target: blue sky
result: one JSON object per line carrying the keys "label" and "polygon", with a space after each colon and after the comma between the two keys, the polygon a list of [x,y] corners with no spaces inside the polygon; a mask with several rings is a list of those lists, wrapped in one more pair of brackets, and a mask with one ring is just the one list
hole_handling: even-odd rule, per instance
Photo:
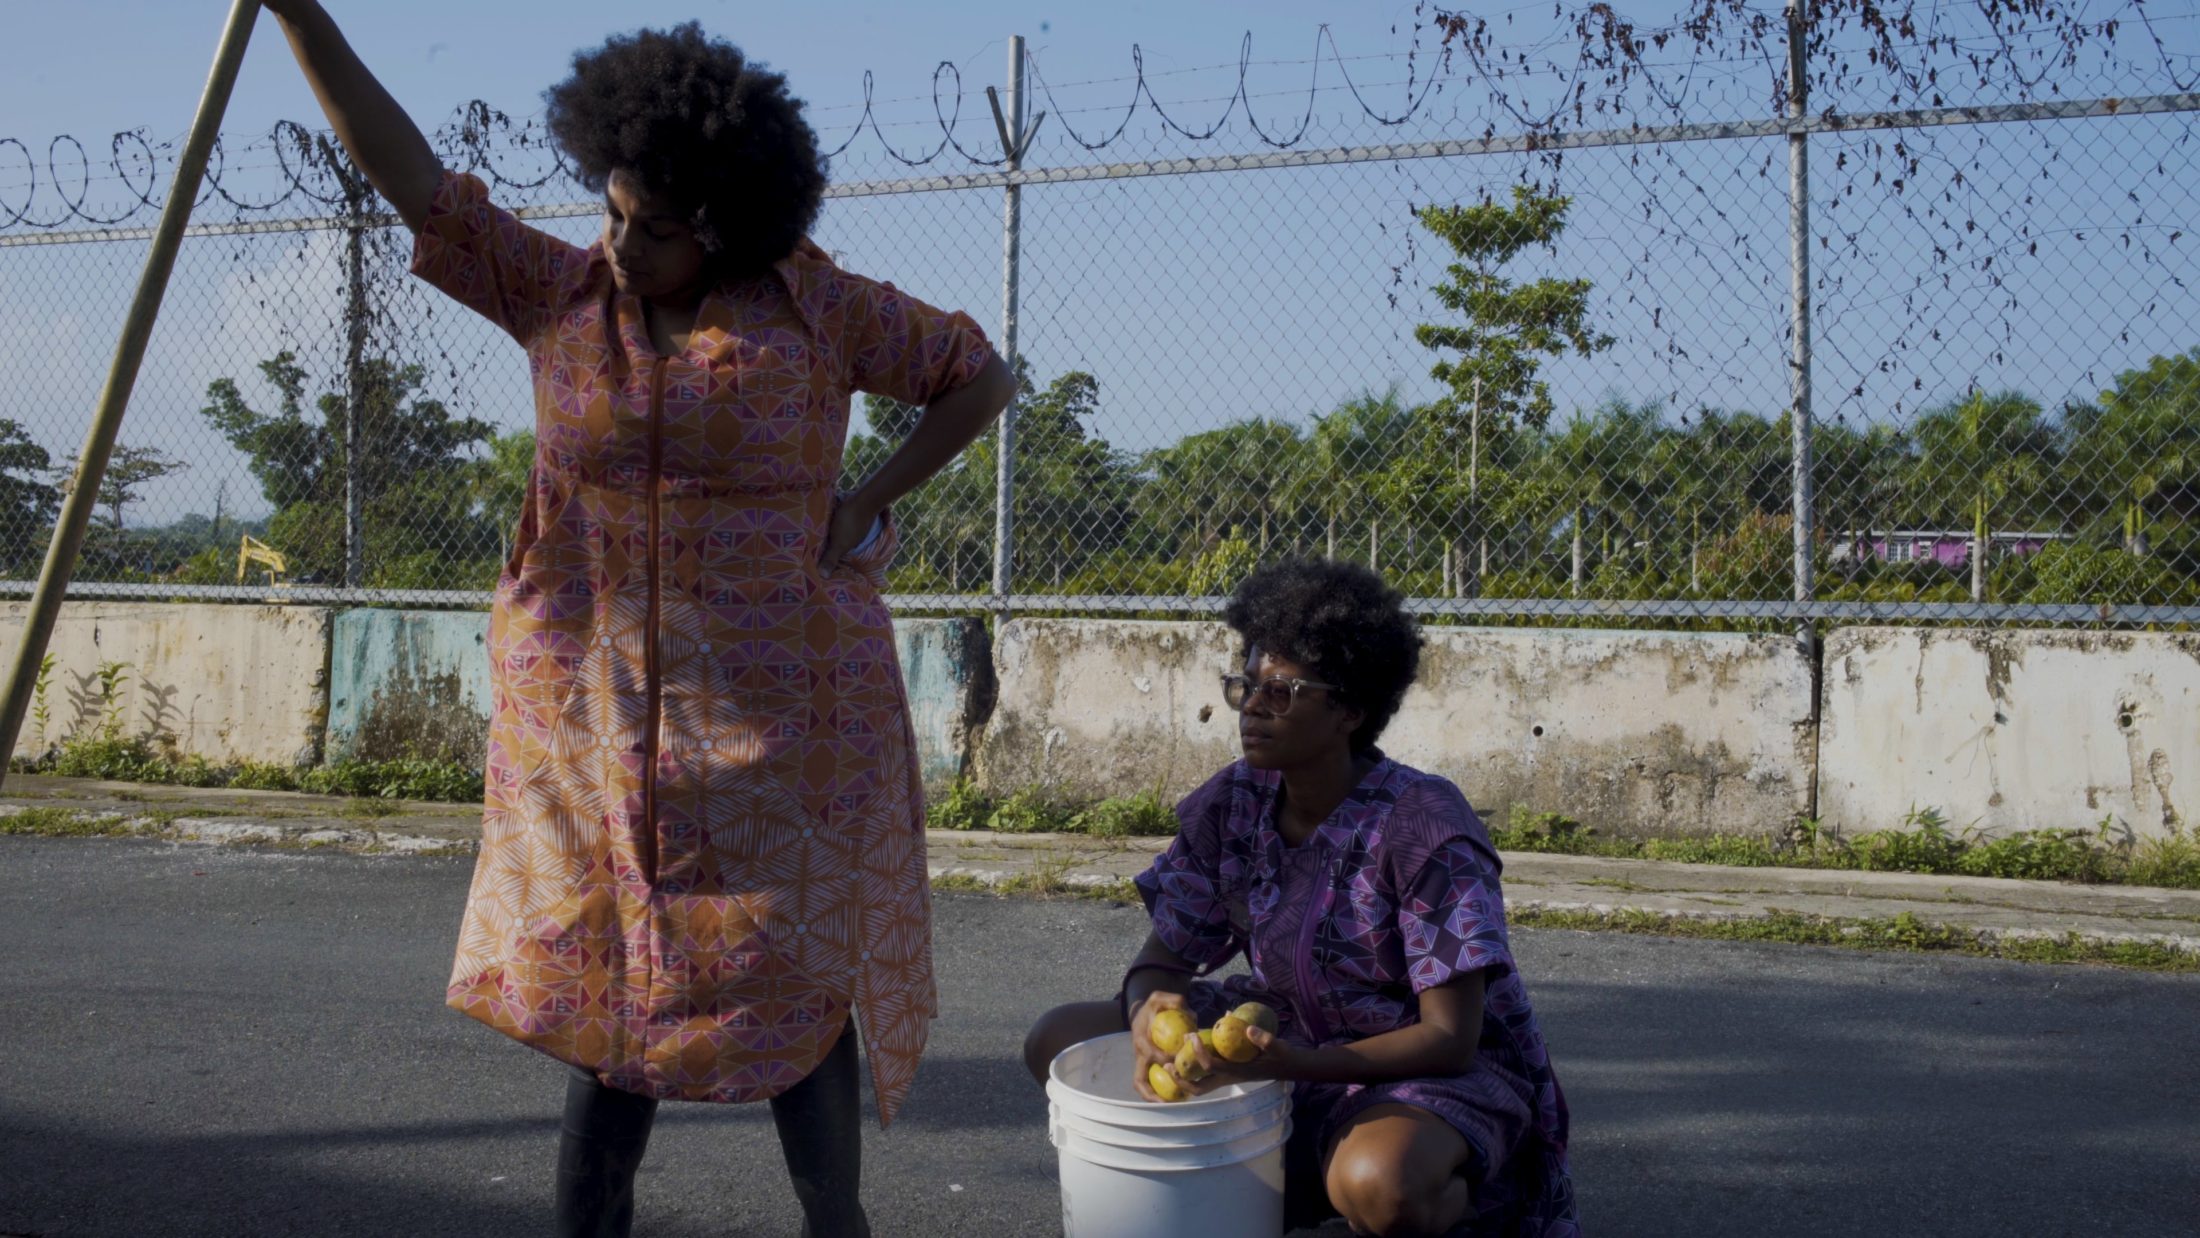
{"label": "blue sky", "polygon": [[[1557,171],[1519,158],[1458,159],[1036,187],[1026,192],[1024,347],[1041,379],[1077,367],[1100,375],[1105,437],[1138,449],[1245,416],[1306,420],[1360,391],[1397,383],[1425,397],[1431,356],[1411,341],[1443,262],[1411,223],[1413,206],[1470,200],[1532,176],[1575,198],[1558,253],[1523,259],[1523,278],[1553,270],[1594,280],[1593,311],[1619,342],[1602,357],[1547,367],[1562,414],[1613,397],[1776,413],[1786,398],[1785,142],[1775,139],[1577,153]],[[1121,116],[1135,42],[1153,90],[1187,124],[1211,123],[1236,88],[1241,39],[1253,36],[1249,87],[1269,131],[1294,127],[1318,72],[1310,146],[1512,130],[1459,73],[1406,131],[1371,123],[1339,84],[1349,70],[1377,109],[1398,109],[1417,10],[1410,2],[952,3],[507,3],[337,0],[331,6],[363,56],[418,121],[431,128],[473,98],[525,118],[573,53],[614,31],[696,17],[787,74],[829,146],[847,135],[869,71],[889,140],[908,153],[938,141],[930,97],[936,64],[962,68],[965,145],[992,149],[981,87],[1002,80],[1008,35],[1021,32],[1057,98],[1035,164],[1263,150],[1241,114],[1212,142],[1161,134],[1143,108],[1119,145],[1094,155],[1067,139],[1105,135]],[[1876,181],[1870,139],[1816,142],[1821,417],[1903,420],[1974,385],[2023,390],[2050,404],[2091,395],[2152,354],[2200,344],[2193,294],[2200,180],[2183,157],[2194,118],[1941,130],[1910,139],[1924,166],[1901,195]],[[232,512],[256,509],[257,490],[196,414],[210,378],[248,373],[279,345],[325,359],[332,249],[319,241],[187,245],[124,437],[190,458],[193,469],[152,489],[138,520],[209,510],[221,481]],[[80,0],[13,7],[0,53],[0,131],[43,155],[51,135],[74,134],[96,158],[119,129],[172,141],[186,128],[227,5],[216,0]],[[75,449],[143,251],[109,245],[0,251],[0,416],[23,422],[58,459]],[[997,324],[999,191],[840,200],[827,205],[818,235],[845,263]],[[528,424],[523,364],[511,346],[442,315],[435,393],[508,429]],[[263,18],[224,129],[242,139],[318,113],[271,21]],[[1690,77],[1722,117],[1762,114],[1765,66],[1741,56]],[[867,134],[834,167],[838,181],[907,175]],[[1547,1],[1494,10],[1531,47],[1552,12]],[[2079,75],[2065,95],[2142,93],[2144,76]],[[2189,71],[2200,25],[2186,12],[2158,25]],[[0,145],[0,206],[21,202],[22,157]],[[1310,65],[1324,21],[1335,41]],[[555,226],[585,240],[588,219]],[[968,170],[952,153],[931,170]]]}
{"label": "blue sky", "polygon": [[[1241,35],[1250,30],[1261,58],[1304,58],[1320,22],[1335,22],[1348,54],[1402,50],[1415,6],[1393,0],[1320,3],[1308,0],[1205,0],[1190,4],[1138,0],[1042,5],[994,0],[947,0],[919,5],[813,0],[800,4],[728,0],[633,0],[617,5],[560,0],[496,3],[485,0],[332,0],[327,4],[371,68],[417,118],[439,118],[471,99],[482,98],[516,114],[534,111],[542,88],[561,75],[572,52],[619,30],[696,19],[788,74],[797,93],[821,106],[860,100],[864,70],[872,70],[881,99],[928,94],[933,66],[946,60],[987,81],[999,81],[1008,35],[1023,34],[1059,82],[1108,77],[1128,72],[1130,46],[1138,42],[1152,71],[1236,63]],[[0,47],[0,131],[18,135],[66,133],[95,136],[144,125],[161,134],[185,129],[228,6],[218,0],[73,0],[65,4],[11,4],[6,41]],[[270,20],[264,17],[230,110],[231,126],[248,132],[315,110]]]}

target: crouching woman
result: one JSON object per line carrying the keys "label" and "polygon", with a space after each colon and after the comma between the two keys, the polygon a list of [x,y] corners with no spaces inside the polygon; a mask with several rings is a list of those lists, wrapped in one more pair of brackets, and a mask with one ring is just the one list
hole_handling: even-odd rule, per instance
{"label": "crouching woman", "polygon": [[[1482,824],[1454,783],[1388,759],[1375,744],[1418,672],[1420,638],[1398,595],[1369,570],[1350,564],[1302,559],[1259,569],[1232,596],[1224,617],[1242,641],[1243,667],[1222,677],[1222,700],[1238,713],[1242,756],[1179,804],[1177,839],[1137,881],[1152,927],[1114,1000],[1057,1006],[1029,1031],[1026,1065],[1041,1082],[1057,1052],[1091,1037],[1129,1030],[1138,1048],[1140,1094],[1159,1101],[1147,1071],[1161,1064],[1171,1090],[1193,1095],[1240,1080],[1277,1079],[1293,1085],[1293,1136],[1286,1150],[1288,1226],[1306,1226],[1340,1213],[1358,1234],[1568,1237],[1579,1234],[1566,1158],[1567,1109],[1506,933],[1497,855]],[[1154,1046],[1148,1031],[1159,1012],[1180,1009],[1205,1027],[1252,1000],[1273,1008],[1278,1028],[1243,1033],[1259,1053],[1241,1064],[1198,1042],[1187,1071]],[[1243,952],[1249,970],[1216,981],[1202,978]]]}

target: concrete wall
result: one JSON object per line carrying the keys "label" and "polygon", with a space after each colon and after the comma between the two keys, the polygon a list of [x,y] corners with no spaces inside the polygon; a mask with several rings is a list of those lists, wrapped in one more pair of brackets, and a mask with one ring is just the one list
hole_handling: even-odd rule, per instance
{"label": "concrete wall", "polygon": [[[127,678],[120,691],[122,734],[151,737],[216,762],[255,761],[308,764],[319,760],[327,705],[326,669],[331,611],[318,607],[104,602],[71,602],[63,605],[48,651],[58,659],[46,691],[49,719],[42,737],[35,715],[25,717],[15,754],[32,756],[76,733],[96,730],[102,720],[98,672],[103,663],[122,662]],[[0,637],[11,649],[20,642],[28,602],[0,603]]]}
{"label": "concrete wall", "polygon": [[908,689],[919,764],[928,795],[938,797],[967,770],[978,724],[992,708],[995,690],[994,670],[983,622],[972,618],[931,619],[901,618],[895,621],[896,651]]}
{"label": "concrete wall", "polygon": [[1079,798],[1124,795],[1155,787],[1172,796],[1189,790],[1238,755],[1236,717],[1220,702],[1219,675],[1232,668],[1237,655],[1236,637],[1220,623],[1038,619],[1007,621],[994,631],[994,663],[999,695],[972,762],[979,785],[998,794],[1033,785],[1059,795]]}
{"label": "concrete wall", "polygon": [[[1807,661],[1787,637],[1562,630],[1429,628],[1422,677],[1383,739],[1391,756],[1455,779],[1483,813],[1501,822],[1514,806],[1559,811],[1612,832],[1655,833],[1774,830],[1808,808],[1812,775],[1812,675]],[[996,635],[999,699],[974,763],[981,784],[994,792],[1035,785],[1069,797],[1116,795],[1148,788],[1179,795],[1237,756],[1235,717],[1221,704],[1217,679],[1237,658],[1236,638],[1221,624],[1087,620],[1014,620]]]}
{"label": "concrete wall", "polygon": [[[2145,835],[2191,827],[2200,797],[2200,635],[1856,628],[1830,634],[1814,722],[1811,666],[1787,636],[1429,627],[1422,677],[1383,741],[1393,756],[1456,779],[1488,818],[1503,822],[1514,807],[1559,811],[1613,833],[1763,832],[1811,809],[1844,832],[1897,827],[1913,808],[1936,808],[1958,826],[1992,830],[2090,826],[2108,816]],[[99,724],[98,667],[123,663],[122,729],[219,762],[382,758],[420,749],[480,761],[489,703],[485,613],[84,602],[65,605],[55,633],[45,733],[28,717],[16,752],[26,756]],[[1036,786],[1070,798],[1188,790],[1237,755],[1234,716],[1221,705],[1217,677],[1236,661],[1236,638],[1220,623],[1014,619],[990,641],[978,620],[907,619],[897,623],[897,650],[909,685],[919,762],[934,795],[967,769],[995,793]],[[0,603],[0,639],[18,640],[27,603]]]}
{"label": "concrete wall", "polygon": [[478,767],[485,759],[486,727],[492,699],[486,644],[489,618],[487,612],[350,609],[336,615],[333,632],[327,759],[385,760],[409,755],[440,756]]}
{"label": "concrete wall", "polygon": [[[334,626],[327,758],[388,759],[416,751],[478,765],[482,761],[492,696],[486,651],[487,613],[356,609],[338,613]],[[938,795],[964,770],[973,718],[982,717],[991,700],[992,671],[982,623],[973,619],[903,619],[896,622],[896,649],[909,688],[920,766],[929,790]]]}
{"label": "concrete wall", "polygon": [[2020,829],[2086,827],[2113,816],[2143,835],[2192,824],[2200,799],[2200,636],[2171,634],[1858,628],[1834,631],[1826,646],[1820,754],[1820,814],[1844,831],[1895,827],[1912,808],[1939,808],[1955,826],[1998,832]]}
{"label": "concrete wall", "polygon": [[1808,810],[1814,770],[1813,680],[1810,662],[1793,638],[1742,634],[1426,627],[1421,677],[1383,739],[1392,756],[1455,780],[1486,819],[1502,824],[1516,805],[1531,811],[1558,811],[1608,833],[1635,835],[1774,832]]}

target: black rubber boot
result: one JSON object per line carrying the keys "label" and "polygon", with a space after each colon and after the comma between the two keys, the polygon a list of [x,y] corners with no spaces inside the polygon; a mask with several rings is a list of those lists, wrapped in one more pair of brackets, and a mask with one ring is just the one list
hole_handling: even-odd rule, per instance
{"label": "black rubber boot", "polygon": [[860,1123],[860,1070],[855,1031],[852,1022],[812,1074],[769,1103],[793,1185],[805,1216],[803,1238],[870,1238],[871,1231],[860,1201],[861,1132]]}
{"label": "black rubber boot", "polygon": [[569,1076],[557,1166],[555,1220],[556,1238],[627,1238],[631,1230],[634,1207],[634,1178],[646,1150],[658,1102],[652,1098],[607,1087],[591,1072],[575,1066]]}

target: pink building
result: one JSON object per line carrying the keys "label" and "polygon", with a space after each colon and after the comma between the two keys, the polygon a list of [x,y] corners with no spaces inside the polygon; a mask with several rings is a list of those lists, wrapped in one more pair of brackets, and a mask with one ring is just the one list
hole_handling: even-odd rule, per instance
{"label": "pink building", "polygon": [[[1896,530],[1852,533],[1848,540],[1834,544],[1829,557],[1835,562],[1864,559],[1898,563],[1932,561],[1954,571],[1969,565],[1974,535],[1968,530]],[[2052,542],[2068,540],[2067,534],[2030,531],[1990,533],[1989,559],[2013,556],[2029,556]]]}

